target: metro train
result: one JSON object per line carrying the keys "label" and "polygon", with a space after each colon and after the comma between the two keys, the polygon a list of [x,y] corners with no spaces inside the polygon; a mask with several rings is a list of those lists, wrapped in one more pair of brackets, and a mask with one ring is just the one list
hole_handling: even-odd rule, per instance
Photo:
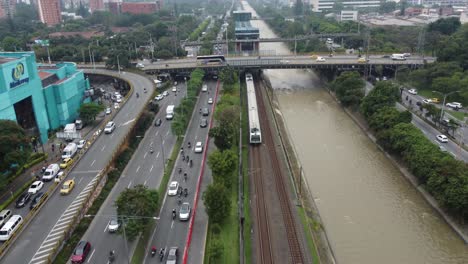
{"label": "metro train", "polygon": [[249,128],[249,136],[250,144],[260,144],[262,141],[261,132],[258,113],[257,102],[254,83],[252,74],[248,73],[246,75],[247,97],[248,108]]}

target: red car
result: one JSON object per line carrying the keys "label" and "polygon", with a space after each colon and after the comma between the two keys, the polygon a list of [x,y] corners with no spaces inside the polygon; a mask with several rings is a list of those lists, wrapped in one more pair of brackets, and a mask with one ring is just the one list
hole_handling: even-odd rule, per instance
{"label": "red car", "polygon": [[73,252],[71,259],[72,263],[84,263],[89,253],[91,248],[91,244],[89,242],[85,241],[80,241]]}

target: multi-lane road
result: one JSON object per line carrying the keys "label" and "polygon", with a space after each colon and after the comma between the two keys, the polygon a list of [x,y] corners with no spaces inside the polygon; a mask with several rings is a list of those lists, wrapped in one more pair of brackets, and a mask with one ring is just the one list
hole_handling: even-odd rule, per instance
{"label": "multi-lane road", "polygon": [[[177,85],[179,92],[176,93],[172,92],[159,102],[160,109],[155,120],[159,119],[163,120],[160,126],[152,125],[145,134],[143,139],[112,191],[97,213],[92,222],[82,239],[90,242],[93,248],[89,259],[89,263],[106,263],[109,250],[115,250],[116,254],[116,263],[127,263],[127,259],[131,257],[135,243],[131,243],[126,246],[123,236],[117,233],[108,233],[108,224],[110,219],[116,216],[116,210],[114,203],[122,191],[133,186],[141,184],[146,186],[151,189],[157,189],[159,186],[164,173],[163,160],[167,160],[172,151],[177,138],[171,132],[171,121],[165,119],[165,110],[168,105],[179,105],[181,100],[186,95],[186,84],[183,82]],[[152,147],[153,153],[149,152]]]}
{"label": "multi-lane road", "polygon": [[[113,151],[117,148],[117,144],[130,130],[131,126],[141,109],[145,107],[145,103],[149,98],[153,90],[153,85],[150,80],[139,75],[130,73],[122,73],[122,77],[131,82],[136,92],[141,95],[138,99],[134,92],[113,119],[118,126],[112,134],[101,134],[87,152],[68,175],[66,179],[73,179],[77,182],[74,189],[68,196],[61,196],[57,190],[52,194],[48,201],[24,230],[0,262],[3,263],[45,263],[48,257],[63,234],[61,232],[51,233],[51,230],[57,228],[61,223],[57,221],[65,214],[65,212],[85,188],[108,163],[112,155]],[[101,73],[107,75],[119,76],[117,73],[103,70],[86,70],[87,73]],[[144,93],[144,88],[148,88],[148,93]]]}

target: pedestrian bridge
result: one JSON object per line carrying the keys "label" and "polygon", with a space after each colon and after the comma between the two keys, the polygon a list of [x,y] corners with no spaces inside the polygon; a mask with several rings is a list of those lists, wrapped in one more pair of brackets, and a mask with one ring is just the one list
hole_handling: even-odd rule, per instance
{"label": "pedestrian bridge", "polygon": [[396,61],[389,58],[385,58],[381,55],[371,55],[367,61],[358,61],[359,58],[355,55],[338,55],[331,57],[324,57],[326,61],[318,61],[310,56],[274,56],[260,57],[256,56],[236,57],[226,58],[226,64],[204,65],[198,64],[196,58],[189,58],[173,60],[168,60],[145,64],[144,71],[151,74],[165,73],[189,72],[197,68],[203,69],[207,71],[216,71],[228,66],[238,70],[259,69],[327,69],[350,70],[354,69],[358,70],[378,66],[390,67],[395,69],[400,68],[408,68],[413,69],[421,67],[426,64],[434,62],[437,59],[433,57],[427,57],[413,56],[401,61]]}

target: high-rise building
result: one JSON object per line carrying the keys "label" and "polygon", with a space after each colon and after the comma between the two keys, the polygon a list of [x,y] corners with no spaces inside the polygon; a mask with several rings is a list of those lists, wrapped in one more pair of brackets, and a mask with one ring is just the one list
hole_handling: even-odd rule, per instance
{"label": "high-rise building", "polygon": [[92,13],[96,11],[100,11],[105,10],[104,3],[104,1],[102,0],[89,0],[89,5],[90,13]]}
{"label": "high-rise building", "polygon": [[61,17],[61,13],[60,0],[37,0],[39,15],[40,20],[45,24],[49,26],[53,26],[57,24],[60,24],[62,20]]}
{"label": "high-rise building", "polygon": [[15,11],[15,7],[16,1],[14,0],[0,0],[0,19],[3,18],[11,17],[13,16]]}
{"label": "high-rise building", "polygon": [[347,10],[351,10],[360,8],[379,7],[384,0],[310,0],[310,5],[311,3],[313,7],[313,11],[320,12],[329,10],[334,8],[336,3],[337,3],[341,6]]}

